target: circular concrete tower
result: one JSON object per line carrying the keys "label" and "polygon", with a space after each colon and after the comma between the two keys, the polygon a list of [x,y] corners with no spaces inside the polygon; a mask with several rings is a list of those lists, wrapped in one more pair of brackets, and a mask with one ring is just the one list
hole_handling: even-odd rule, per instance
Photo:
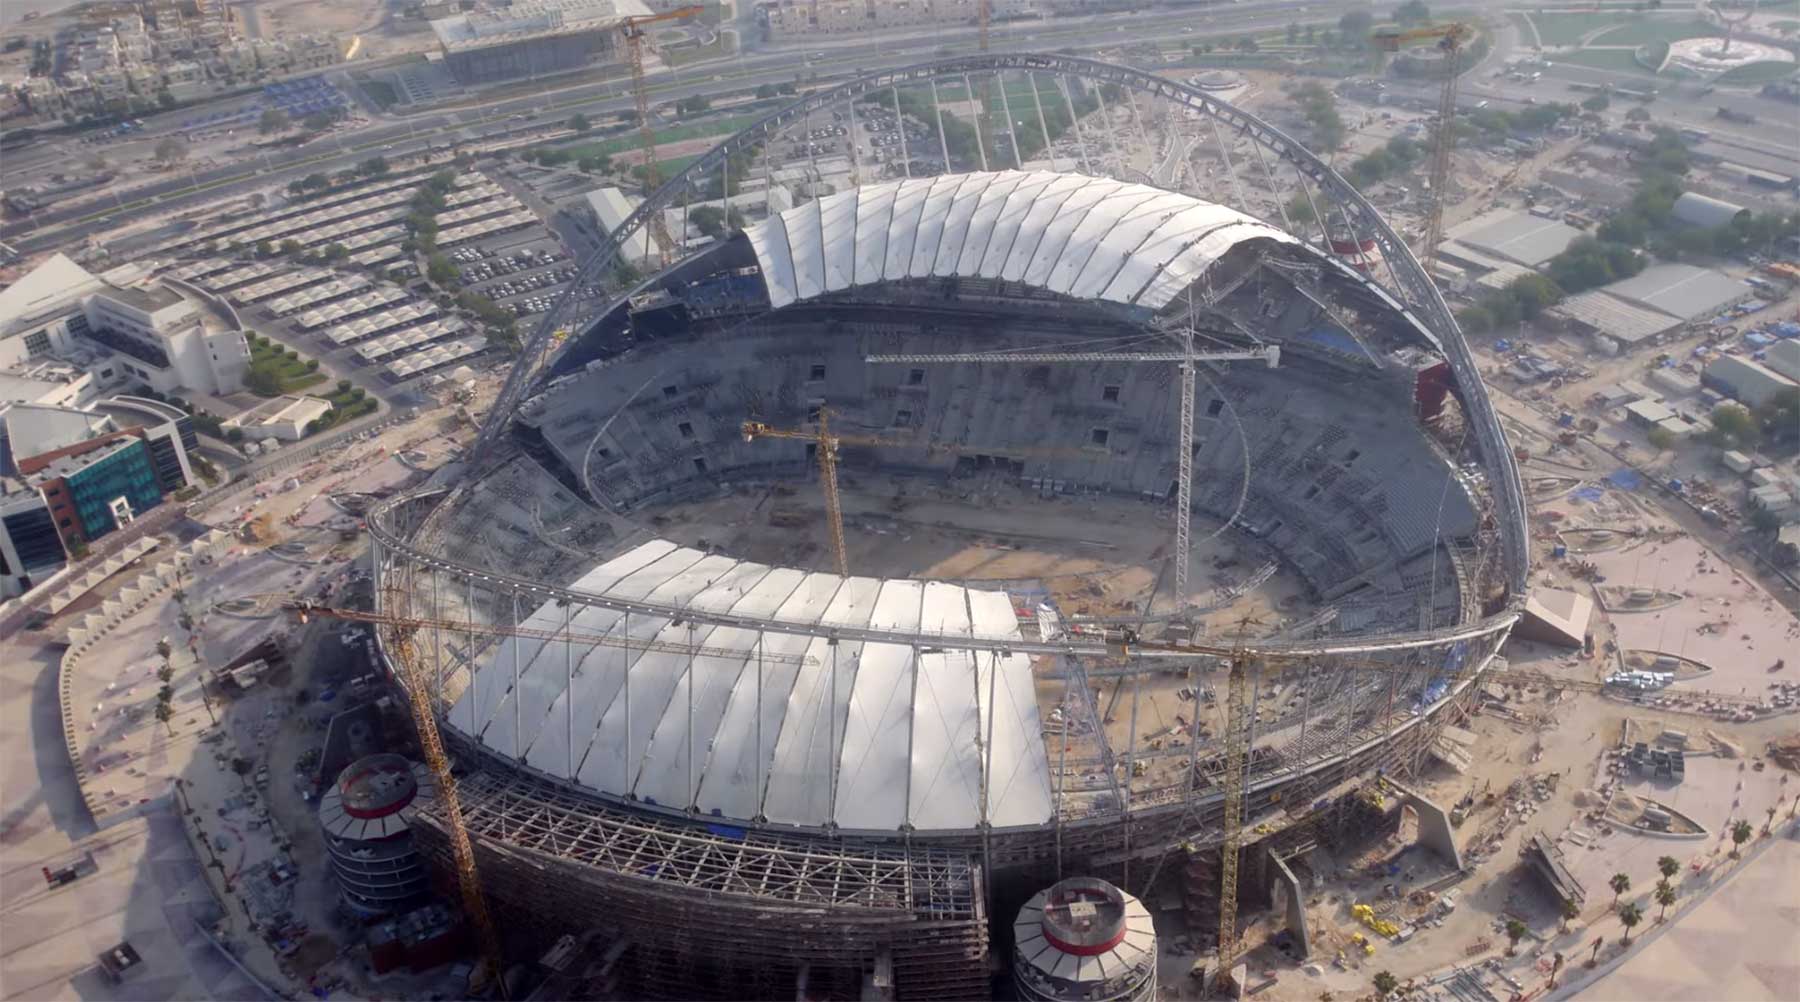
{"label": "circular concrete tower", "polygon": [[1039,892],[1022,908],[1015,922],[1014,977],[1021,999],[1049,1002],[1135,1002],[1154,998],[1156,990],[1156,937],[1149,912],[1136,898],[1097,878],[1070,878]]}
{"label": "circular concrete tower", "polygon": [[429,888],[428,874],[414,844],[409,823],[416,808],[434,797],[435,787],[427,767],[393,754],[373,754],[350,763],[321,798],[319,818],[325,832],[331,861],[345,904],[361,915],[376,916],[397,912],[421,898]]}

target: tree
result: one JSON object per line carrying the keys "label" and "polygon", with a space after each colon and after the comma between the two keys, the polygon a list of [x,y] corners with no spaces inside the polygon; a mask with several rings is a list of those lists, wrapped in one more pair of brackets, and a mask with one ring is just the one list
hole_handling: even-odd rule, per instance
{"label": "tree", "polygon": [[1741,846],[1749,841],[1754,836],[1754,829],[1748,820],[1737,820],[1729,831],[1733,842],[1733,848],[1730,853],[1732,859],[1741,859]]}
{"label": "tree", "polygon": [[1561,923],[1561,930],[1565,933],[1569,931],[1569,923],[1580,917],[1580,906],[1574,899],[1563,899],[1560,913]]}
{"label": "tree", "polygon": [[322,112],[314,112],[302,118],[302,125],[307,131],[315,133],[321,132],[330,127],[333,121],[330,116]]}
{"label": "tree", "polygon": [[1666,879],[1658,882],[1654,892],[1654,899],[1660,907],[1657,923],[1664,922],[1667,908],[1677,900],[1677,894],[1673,886]]}
{"label": "tree", "polygon": [[1518,942],[1524,937],[1528,930],[1524,922],[1517,918],[1508,917],[1505,926],[1505,932],[1509,942],[1509,946],[1506,952],[1506,956],[1513,956],[1516,952]]}
{"label": "tree", "polygon": [[1527,274],[1514,279],[1507,287],[1519,303],[1521,316],[1525,319],[1531,319],[1544,309],[1560,301],[1563,295],[1562,291],[1553,280],[1537,274]]}
{"label": "tree", "polygon": [[1384,970],[1374,974],[1373,985],[1378,998],[1386,999],[1400,986],[1398,980],[1391,972]]}
{"label": "tree", "polygon": [[157,678],[166,685],[172,682],[174,671],[171,665],[165,662],[156,672]]}
{"label": "tree", "polygon": [[1674,433],[1665,427],[1658,426],[1651,429],[1647,434],[1648,443],[1659,453],[1670,450],[1674,446],[1676,439]]}
{"label": "tree", "polygon": [[1658,871],[1665,880],[1671,880],[1680,872],[1680,863],[1674,857],[1666,855],[1659,858],[1657,862]]}
{"label": "tree", "polygon": [[356,168],[357,173],[367,177],[377,177],[387,174],[390,168],[384,157],[378,155],[361,161]]}
{"label": "tree", "polygon": [[767,100],[775,98],[779,95],[778,89],[772,84],[765,83],[759,86],[755,92],[755,98],[762,100]]}
{"label": "tree", "polygon": [[1651,120],[1651,115],[1645,107],[1637,106],[1630,109],[1626,112],[1624,117],[1627,122],[1645,122]]}
{"label": "tree", "polygon": [[171,705],[165,702],[159,702],[155,709],[155,716],[157,720],[164,723],[168,733],[172,737],[172,720],[174,713]]}
{"label": "tree", "polygon": [[427,260],[427,279],[433,283],[441,286],[452,287],[459,283],[460,277],[460,272],[448,257],[440,253],[432,253]]}
{"label": "tree", "polygon": [[[1366,10],[1356,9],[1343,14],[1338,21],[1338,34],[1346,40],[1346,46],[1361,44],[1368,39],[1374,25],[1374,16]],[[1331,42],[1327,40],[1325,44],[1330,47]]]}
{"label": "tree", "polygon": [[252,366],[246,376],[245,385],[254,394],[265,397],[273,397],[281,394],[281,384],[279,376],[271,369],[261,366]]}
{"label": "tree", "polygon": [[679,114],[690,115],[698,115],[710,110],[711,106],[710,100],[704,95],[694,95],[677,100],[676,109]]}
{"label": "tree", "polygon": [[584,114],[576,113],[569,118],[567,124],[568,128],[575,132],[584,134],[592,130],[592,122]]}
{"label": "tree", "polygon": [[1618,908],[1618,916],[1626,931],[1623,938],[1623,945],[1629,945],[1631,931],[1641,920],[1643,916],[1641,908],[1635,903],[1628,903]]}
{"label": "tree", "polygon": [[1715,407],[1711,415],[1712,429],[1711,434],[1714,444],[1727,448],[1754,448],[1760,438],[1760,429],[1751,412],[1740,403],[1726,402]]}
{"label": "tree", "polygon": [[278,248],[284,255],[293,255],[297,254],[302,250],[301,246],[296,239],[291,238],[282,241]]}
{"label": "tree", "polygon": [[161,659],[168,661],[172,653],[172,646],[166,639],[162,639],[157,642],[155,648],[156,652]]}
{"label": "tree", "polygon": [[1754,409],[1753,414],[1765,437],[1776,442],[1791,443],[1800,439],[1800,388],[1786,388],[1773,394]]}
{"label": "tree", "polygon": [[1766,820],[1761,832],[1764,837],[1771,835],[1773,821],[1777,812],[1777,807],[1772,805],[1766,809]]}
{"label": "tree", "polygon": [[1402,24],[1419,24],[1428,23],[1431,19],[1429,8],[1422,0],[1408,0],[1396,8],[1393,14],[1394,20]]}
{"label": "tree", "polygon": [[340,394],[346,394],[351,390],[353,385],[351,381],[347,379],[339,379],[335,385],[336,391]]}
{"label": "tree", "polygon": [[177,102],[175,96],[167,89],[165,88],[158,91],[156,95],[156,100],[159,107],[165,110],[175,107]]}
{"label": "tree", "polygon": [[259,133],[266,135],[283,132],[290,128],[291,124],[290,116],[285,112],[276,108],[271,108],[263,111],[259,117],[258,126]]}
{"label": "tree", "polygon": [[1606,111],[1610,105],[1610,98],[1605,94],[1594,94],[1581,102],[1581,108],[1588,111],[1597,113]]}
{"label": "tree", "polygon": [[1247,35],[1241,38],[1237,41],[1235,46],[1240,52],[1249,53],[1256,53],[1260,48],[1259,44],[1253,36]]}
{"label": "tree", "polygon": [[326,247],[323,252],[324,258],[328,261],[341,261],[349,256],[349,249],[343,244],[334,242]]}
{"label": "tree", "polygon": [[173,165],[186,157],[189,151],[188,142],[176,136],[168,136],[157,142],[153,149],[153,155],[158,162],[167,165]]}
{"label": "tree", "polygon": [[1614,905],[1617,906],[1620,896],[1631,888],[1631,881],[1628,875],[1622,872],[1614,874],[1610,879],[1609,886],[1615,893]]}
{"label": "tree", "polygon": [[1553,990],[1556,986],[1556,978],[1565,964],[1565,960],[1562,952],[1556,952],[1553,956],[1552,966],[1549,977],[1547,987]]}

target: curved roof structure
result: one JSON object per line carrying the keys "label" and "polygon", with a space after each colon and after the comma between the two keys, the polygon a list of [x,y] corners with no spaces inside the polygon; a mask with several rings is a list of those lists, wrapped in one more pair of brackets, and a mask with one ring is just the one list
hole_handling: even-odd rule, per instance
{"label": "curved roof structure", "polygon": [[1044,172],[1003,171],[945,175],[867,185],[821,198],[766,219],[744,231],[758,259],[772,305],[776,308],[857,286],[930,277],[984,278],[1021,283],[1067,296],[1161,309],[1236,245],[1257,238],[1297,245],[1296,238],[1245,213],[1179,193],[1102,177]]}
{"label": "curved roof structure", "polygon": [[[526,619],[528,628],[571,631],[575,644],[511,637],[480,669],[445,717],[448,724],[538,771],[608,795],[724,818],[857,830],[974,829],[985,817],[996,827],[1039,825],[1052,817],[1048,763],[1028,656],[851,641],[691,623],[586,606],[572,614],[552,600]],[[650,603],[764,621],[975,636],[1020,636],[1009,596],[940,582],[846,577],[763,565],[653,539],[589,571],[575,587]],[[981,790],[984,744],[992,749],[989,789]],[[648,647],[657,644],[700,647],[697,654]]]}

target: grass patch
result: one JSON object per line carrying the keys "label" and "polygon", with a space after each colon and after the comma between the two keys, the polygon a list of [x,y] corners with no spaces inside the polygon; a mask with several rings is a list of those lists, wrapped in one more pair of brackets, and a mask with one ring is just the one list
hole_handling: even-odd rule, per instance
{"label": "grass patch", "polygon": [[1557,13],[1533,14],[1531,18],[1544,45],[1549,46],[1566,46],[1578,44],[1583,36],[1591,32],[1619,24],[1619,13],[1598,12],[1594,13]]}
{"label": "grass patch", "polygon": [[1657,75],[1636,60],[1634,49],[1624,48],[1620,49],[1596,49],[1557,54],[1555,62],[1650,77]]}
{"label": "grass patch", "polygon": [[1592,45],[1637,45],[1660,41],[1673,42],[1691,38],[1719,36],[1720,32],[1713,26],[1698,20],[1678,21],[1646,18],[1627,22],[1593,39]]}
{"label": "grass patch", "polygon": [[699,47],[665,50],[662,54],[663,60],[670,65],[677,67],[729,55],[732,50],[729,44],[729,37],[723,32],[718,32],[713,43]]}
{"label": "grass patch", "polygon": [[294,392],[324,380],[325,376],[314,368],[309,368],[307,360],[290,356],[286,348],[267,339],[260,337],[250,342],[251,360],[247,382],[251,390],[261,396],[270,397]]}
{"label": "grass patch", "polygon": [[[731,116],[690,125],[682,125],[655,131],[655,140],[657,144],[735,134],[763,116],[757,115]],[[635,129],[601,141],[559,147],[578,159],[591,156],[612,155],[640,148],[641,144]]]}
{"label": "grass patch", "polygon": [[1744,65],[1726,72],[1715,79],[1716,84],[1760,84],[1788,78],[1800,67],[1796,63],[1771,60]]}

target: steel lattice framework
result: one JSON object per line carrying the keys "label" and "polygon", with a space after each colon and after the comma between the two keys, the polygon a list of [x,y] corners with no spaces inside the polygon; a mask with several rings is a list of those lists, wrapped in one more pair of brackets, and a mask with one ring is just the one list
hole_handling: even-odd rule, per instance
{"label": "steel lattice framework", "polygon": [[[482,426],[474,455],[484,455],[506,430],[519,404],[531,393],[559,352],[625,297],[606,293],[603,281],[618,264],[620,248],[695,189],[696,183],[729,168],[729,161],[798,124],[871,95],[893,92],[896,108],[900,87],[935,87],[935,83],[1026,74],[1037,94],[1036,76],[1051,76],[1066,96],[1069,79],[1120,87],[1195,113],[1210,122],[1226,164],[1231,162],[1225,136],[1250,140],[1263,174],[1273,182],[1270,159],[1293,170],[1325,238],[1320,200],[1336,213],[1359,244],[1372,244],[1385,268],[1387,292],[1432,334],[1462,386],[1476,385],[1477,365],[1444,298],[1405,243],[1360,192],[1331,167],[1278,128],[1199,89],[1135,69],[1072,56],[1031,53],[1003,53],[957,57],[870,74],[806,96],[766,116],[717,145],[659,187],[623,223],[608,242],[584,263],[576,279],[533,330]],[[1511,599],[1495,628],[1506,629],[1522,606],[1529,560],[1528,528],[1522,482],[1496,413],[1481,393],[1463,395],[1469,423],[1491,474],[1502,569]],[[1234,170],[1230,175],[1240,203],[1244,201]],[[1083,145],[1083,170],[1092,166]]]}

